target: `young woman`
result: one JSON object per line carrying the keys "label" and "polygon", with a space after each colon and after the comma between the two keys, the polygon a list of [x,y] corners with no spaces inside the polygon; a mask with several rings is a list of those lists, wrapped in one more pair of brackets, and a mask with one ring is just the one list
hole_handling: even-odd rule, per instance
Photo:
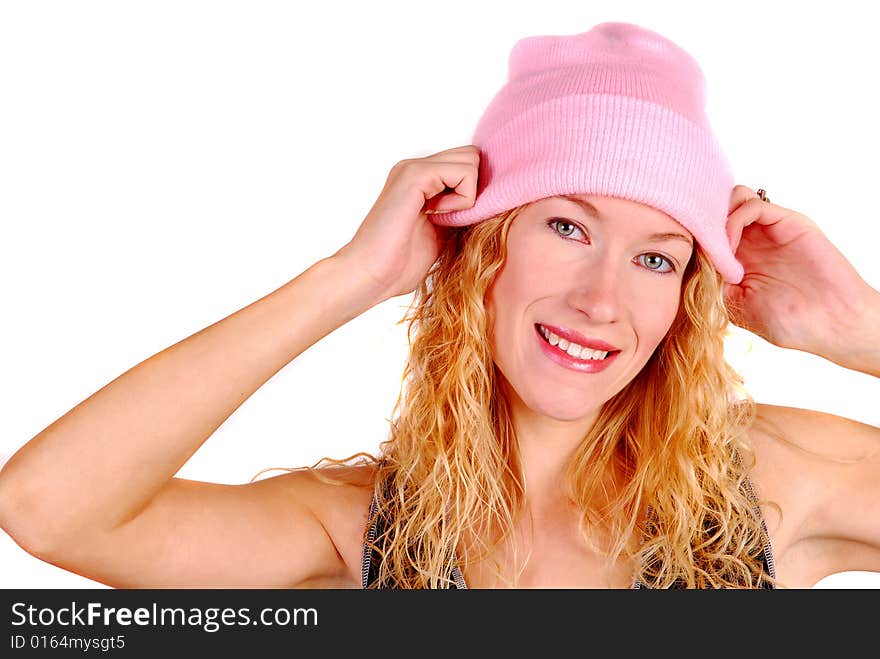
{"label": "young woman", "polygon": [[[0,471],[0,524],[28,553],[113,587],[807,587],[833,572],[880,569],[880,429],[856,421],[812,410],[756,404],[723,357],[724,336],[730,320],[785,348],[807,351],[848,368],[880,377],[880,293],[867,284],[809,218],[733,181],[702,110],[702,76],[691,56],[660,35],[627,23],[604,23],[581,35],[524,38],[512,51],[510,79],[485,111],[471,144],[398,163],[351,241],[274,292],[137,365],[79,404],[24,445]],[[271,377],[321,338],[378,303],[412,291],[411,349],[400,399],[381,455],[335,461],[242,485],[221,485],[173,477],[228,416]]]}

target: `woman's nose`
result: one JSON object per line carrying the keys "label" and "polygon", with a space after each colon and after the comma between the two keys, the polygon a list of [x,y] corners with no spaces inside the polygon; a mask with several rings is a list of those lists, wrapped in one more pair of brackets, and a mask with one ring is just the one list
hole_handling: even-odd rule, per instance
{"label": "woman's nose", "polygon": [[568,296],[570,305],[580,311],[596,323],[611,323],[619,319],[623,302],[623,280],[622,273],[605,260],[595,260],[577,273]]}

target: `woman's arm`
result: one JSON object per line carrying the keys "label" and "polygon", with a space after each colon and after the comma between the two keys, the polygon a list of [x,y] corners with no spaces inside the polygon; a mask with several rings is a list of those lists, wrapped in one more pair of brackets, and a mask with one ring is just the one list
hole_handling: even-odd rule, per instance
{"label": "woman's arm", "polygon": [[[759,404],[759,415],[752,434],[757,461],[754,474],[762,499],[780,504],[782,515],[770,504],[764,508],[777,556],[778,576],[784,584],[809,587],[825,576],[844,571],[880,571],[880,428],[840,416],[814,410]],[[792,210],[759,200],[750,188],[736,186],[727,229],[746,274],[740,285],[726,285],[727,300],[734,322],[779,347],[807,351],[849,369],[880,377],[880,293],[867,284],[810,219]]]}
{"label": "woman's arm", "polygon": [[811,587],[827,576],[841,572],[862,571],[880,572],[880,429],[852,419],[815,410],[758,403],[758,418],[752,429],[751,439],[756,461],[751,477],[758,493],[771,538],[778,576],[783,585],[791,587]]}
{"label": "woman's arm", "polygon": [[209,437],[252,394],[283,367],[324,336],[380,301],[379,292],[337,255],[319,261],[275,291],[131,368],[59,418],[19,449],[0,471],[0,524],[19,544],[47,553],[73,539],[105,532],[135,517]]}
{"label": "woman's arm", "polygon": [[[751,435],[757,459],[754,477],[763,498],[781,505],[782,517],[773,506],[765,506],[765,517],[774,542],[777,561],[777,575],[783,584],[795,587],[811,587],[825,577],[842,572],[859,571],[880,572],[880,428],[848,418],[811,409],[759,404],[759,417]],[[847,330],[840,326],[841,349],[829,350],[818,355],[850,369],[880,377],[877,348],[880,342],[880,295],[874,295]]]}
{"label": "woman's arm", "polygon": [[469,145],[398,163],[392,168],[382,192],[351,241],[274,292],[133,367],[65,414],[20,448],[0,471],[0,526],[31,554],[77,573],[116,587],[233,586],[289,586],[304,583],[356,582],[359,565],[358,544],[366,518],[370,470],[354,469],[349,487],[327,485],[304,471],[242,485],[224,485],[174,478],[174,474],[243,402],[291,360],[336,328],[383,300],[414,291],[438,257],[442,233],[425,214],[473,206],[479,159],[478,149]]}
{"label": "woman's arm", "polygon": [[818,355],[846,368],[862,372],[880,378],[880,291],[868,287],[853,313],[849,316],[840,319],[832,334],[837,340],[820,349]]}

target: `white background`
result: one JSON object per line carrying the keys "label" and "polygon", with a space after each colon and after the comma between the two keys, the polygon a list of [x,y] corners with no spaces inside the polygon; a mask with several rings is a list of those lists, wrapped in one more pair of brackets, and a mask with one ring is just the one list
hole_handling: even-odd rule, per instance
{"label": "white background", "polygon": [[[666,35],[697,57],[706,75],[709,116],[741,184],[767,189],[772,201],[812,216],[870,284],[880,290],[876,180],[880,138],[876,70],[880,49],[869,3],[739,2],[473,2],[153,2],[6,2],[0,5],[0,216],[2,223],[2,417],[0,421],[0,464],[34,435],[126,369],[276,289],[350,239],[378,194],[393,163],[469,143],[478,117],[505,79],[508,52],[518,38],[535,34],[573,34],[608,19],[637,23]],[[404,325],[397,325],[410,298],[400,297],[373,308],[303,353],[244,403],[177,474],[220,483],[244,483],[265,467],[309,465],[324,455],[342,457],[359,450],[375,451],[386,433],[407,350]],[[817,409],[880,425],[880,381],[802,353],[780,350],[739,329],[729,341],[730,356],[758,401]],[[106,587],[31,557],[0,531],[0,587]],[[818,587],[879,588],[880,574],[853,572],[828,577]]]}

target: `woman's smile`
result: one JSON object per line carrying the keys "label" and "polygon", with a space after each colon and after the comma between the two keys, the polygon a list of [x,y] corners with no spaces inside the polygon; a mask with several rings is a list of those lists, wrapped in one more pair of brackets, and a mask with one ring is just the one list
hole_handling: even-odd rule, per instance
{"label": "woman's smile", "polygon": [[551,332],[539,324],[535,324],[535,334],[541,350],[549,359],[565,368],[584,373],[596,373],[608,368],[620,353],[620,350],[611,351],[595,350],[573,343]]}

